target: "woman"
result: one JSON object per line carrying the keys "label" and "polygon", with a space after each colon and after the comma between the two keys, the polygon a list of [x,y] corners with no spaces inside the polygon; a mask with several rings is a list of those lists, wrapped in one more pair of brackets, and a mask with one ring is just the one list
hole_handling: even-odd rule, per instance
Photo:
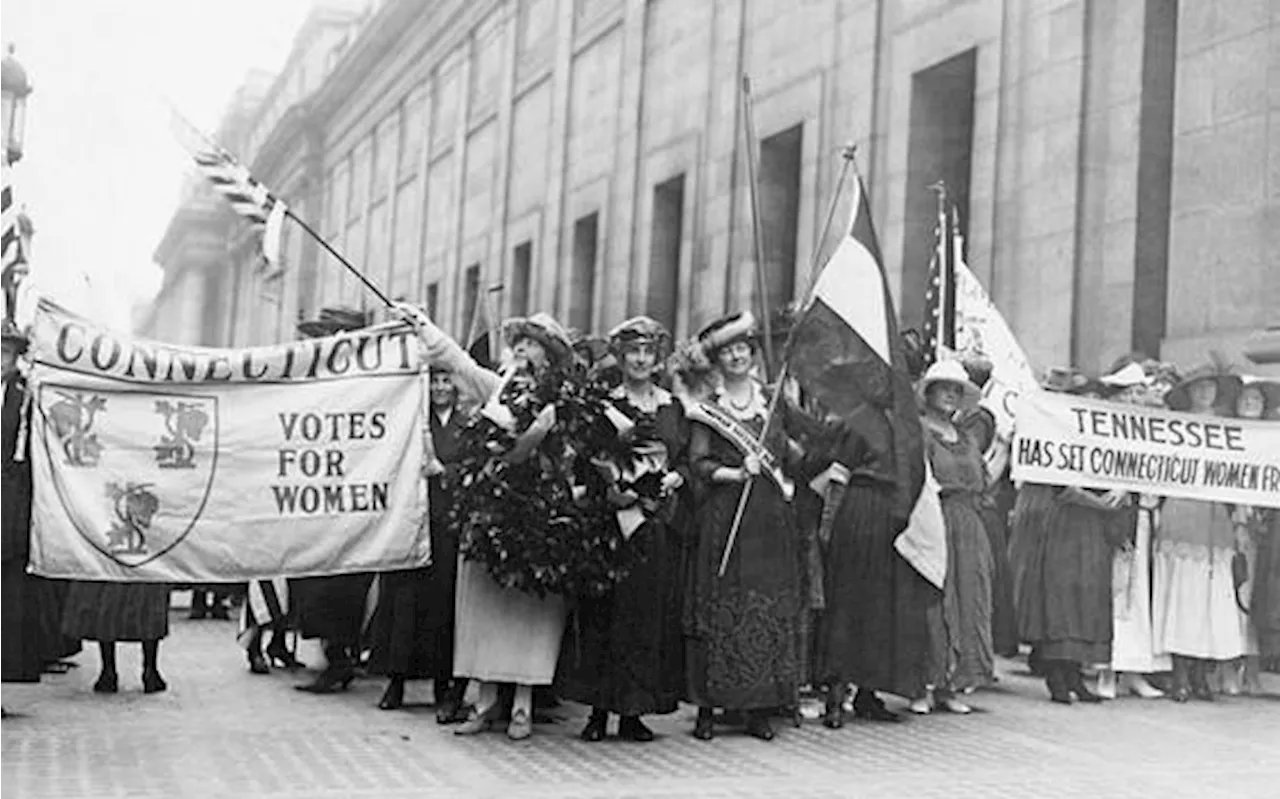
{"label": "woman", "polygon": [[[1103,700],[1084,685],[1082,671],[1085,666],[1111,661],[1113,631],[1111,578],[1113,553],[1133,526],[1127,492],[1034,484],[1023,485],[1015,506],[1014,533],[1016,544],[1012,549],[1011,567],[1015,575],[1015,605],[1019,634],[1035,648],[1052,702],[1071,705],[1073,695],[1082,702],[1095,703]],[[1091,382],[1074,393],[1097,396],[1099,387]]]}
{"label": "woman", "polygon": [[[1245,653],[1245,636],[1240,622],[1232,576],[1232,563],[1236,542],[1229,507],[1221,503],[1169,497],[1163,508],[1155,549],[1154,578],[1155,635],[1158,649],[1173,655],[1173,700],[1182,703],[1193,697],[1205,701],[1214,700],[1208,676],[1216,661],[1233,660]],[[1192,371],[1166,395],[1166,404],[1172,410],[1207,416],[1225,415],[1224,409],[1234,407],[1241,380],[1218,365],[1206,365]]]}
{"label": "woman", "polygon": [[992,592],[994,565],[987,533],[977,506],[985,484],[984,466],[975,442],[954,425],[953,419],[959,410],[974,407],[980,394],[959,362],[941,361],[930,367],[920,381],[919,392],[924,408],[925,445],[932,471],[938,484],[947,537],[947,572],[940,601],[935,601],[929,610],[930,642],[928,664],[930,686],[909,705],[913,713],[926,714],[939,707],[950,712],[967,714],[973,709],[956,698],[957,693],[993,683],[994,659],[992,636]]}
{"label": "woman", "polygon": [[825,513],[817,535],[823,547],[823,609],[817,629],[816,675],[827,691],[823,724],[833,730],[843,726],[843,688],[851,682],[858,687],[852,703],[856,718],[895,723],[902,718],[885,707],[877,690],[913,698],[926,685],[923,664],[929,640],[927,611],[936,591],[894,548],[903,523],[894,514],[897,486],[892,430],[885,416],[866,405],[859,412],[844,422],[833,449],[834,462],[825,474],[835,487],[824,492],[828,503],[835,504],[835,514]]}
{"label": "woman", "polygon": [[160,642],[168,633],[169,586],[165,584],[131,582],[72,581],[69,589],[62,624],[63,634],[77,639],[98,641],[102,668],[92,690],[99,693],[116,693],[119,683],[116,662],[116,642],[140,642],[143,656],[142,686],[146,694],[166,691],[167,686],[158,669],[158,654]]}
{"label": "woman", "polygon": [[[478,702],[454,733],[468,736],[488,730],[503,710],[498,697],[501,682],[517,684],[507,736],[513,740],[529,739],[533,730],[533,686],[552,684],[566,620],[564,598],[553,593],[543,597],[498,585],[482,563],[463,558],[458,567],[455,626],[454,677],[480,680]],[[504,383],[503,377],[480,366],[419,309],[403,304],[397,306],[398,314],[416,327],[425,360],[433,366],[448,369],[460,391],[473,399],[498,398]],[[519,371],[538,377],[551,367],[567,363],[573,357],[568,335],[559,324],[543,313],[524,319],[509,320],[503,330]]]}
{"label": "woman", "polygon": [[[1251,528],[1257,555],[1253,576],[1253,589],[1249,605],[1250,617],[1258,636],[1258,646],[1261,665],[1273,671],[1280,671],[1280,509],[1267,508],[1256,511]],[[1275,422],[1280,421],[1280,382],[1269,381],[1259,384],[1267,401],[1262,418]]]}
{"label": "woman", "polygon": [[610,393],[614,406],[636,424],[633,442],[638,457],[653,465],[649,487],[656,493],[644,496],[634,489],[621,489],[614,503],[638,525],[630,535],[630,545],[642,552],[642,564],[605,596],[581,599],[562,652],[557,686],[561,696],[592,707],[590,718],[580,737],[587,742],[598,742],[606,736],[609,713],[620,715],[618,738],[645,743],[655,736],[641,720],[641,715],[674,713],[683,690],[683,664],[680,619],[678,559],[680,540],[668,521],[677,490],[686,483],[684,459],[689,429],[680,401],[654,383],[668,334],[657,321],[639,316],[616,326],[608,336],[623,381]]}
{"label": "woman", "polygon": [[[1112,567],[1112,608],[1113,630],[1110,662],[1100,665],[1096,693],[1104,699],[1114,699],[1120,690],[1141,698],[1152,699],[1163,698],[1165,693],[1150,683],[1148,676],[1171,669],[1170,656],[1156,651],[1153,635],[1151,594],[1152,574],[1152,542],[1160,511],[1160,497],[1148,494],[1132,494],[1130,498],[1131,512],[1119,515],[1123,526],[1120,547],[1114,555]],[[1163,397],[1155,383],[1156,374],[1150,374],[1133,358],[1127,356],[1115,364],[1110,374],[1101,378],[1101,382],[1116,389],[1112,400],[1130,404],[1163,406]]]}
{"label": "woman", "polygon": [[457,391],[447,370],[431,369],[428,380],[428,425],[434,461],[428,465],[429,514],[432,549],[432,564],[421,568],[383,574],[378,608],[372,621],[370,674],[386,674],[390,679],[377,707],[390,711],[403,706],[405,682],[409,679],[432,679],[437,723],[450,724],[464,720],[461,704],[465,681],[453,681],[454,617],[458,547],[457,527],[449,521],[450,494],[456,487],[457,475],[454,466],[458,456],[458,437],[465,420],[457,405]]}
{"label": "woman", "polygon": [[[714,735],[714,708],[745,712],[747,733],[764,741],[774,738],[767,710],[794,704],[799,681],[796,625],[801,606],[797,532],[789,498],[793,487],[776,462],[780,456],[800,454],[784,432],[785,423],[771,426],[763,447],[758,443],[771,409],[763,386],[751,377],[756,355],[755,321],[748,312],[717,319],[697,336],[720,375],[721,385],[710,400],[693,405],[689,415],[695,421],[690,440],[690,463],[703,491],[694,523],[686,617],[688,692],[698,709],[694,736],[709,741]],[[744,491],[750,491],[744,512],[737,513]]]}
{"label": "woman", "polygon": [[[1237,554],[1245,559],[1247,570],[1245,583],[1235,585],[1239,618],[1245,634],[1245,653],[1241,661],[1224,664],[1224,693],[1261,694],[1260,672],[1261,658],[1259,632],[1260,626],[1250,605],[1259,574],[1258,567],[1261,543],[1265,535],[1271,509],[1238,505],[1232,514],[1235,525]],[[1262,419],[1266,413],[1267,399],[1263,382],[1251,379],[1241,387],[1235,409],[1237,418],[1256,420]]]}

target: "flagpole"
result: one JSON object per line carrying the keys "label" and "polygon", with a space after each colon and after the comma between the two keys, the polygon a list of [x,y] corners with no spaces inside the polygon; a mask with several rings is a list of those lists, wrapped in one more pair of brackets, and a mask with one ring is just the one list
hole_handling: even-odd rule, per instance
{"label": "flagpole", "polygon": [[764,261],[765,250],[760,205],[756,158],[756,138],[753,117],[753,106],[750,77],[744,74],[742,78],[742,98],[744,114],[744,133],[746,140],[748,183],[752,211],[757,291],[759,295],[764,339],[765,376],[769,376],[774,362],[773,353],[772,331]]}
{"label": "flagpole", "polygon": [[394,303],[358,269],[333,247],[310,226],[293,211],[291,207],[286,206],[285,215],[296,223],[349,271],[388,308],[394,307]]}
{"label": "flagpole", "polygon": [[489,308],[490,323],[487,331],[490,357],[492,364],[496,366],[501,362],[500,354],[501,342],[499,327],[502,316],[501,311],[501,295],[505,288],[504,283],[498,283],[490,286],[486,296],[486,304],[491,300],[497,301],[498,305],[496,309],[491,306]]}
{"label": "flagpole", "polygon": [[[844,146],[841,151],[843,162],[841,172],[830,202],[824,224],[811,257],[811,267],[805,294],[806,303],[812,293],[819,275],[819,259],[835,215],[844,186],[854,168],[856,146],[851,143]],[[754,478],[749,476],[743,487],[740,498],[720,562],[718,572],[719,578],[724,576],[748,502]],[[770,429],[789,369],[789,359],[784,354],[784,359],[758,442],[763,445]],[[784,352],[789,354],[790,346],[789,340]]]}

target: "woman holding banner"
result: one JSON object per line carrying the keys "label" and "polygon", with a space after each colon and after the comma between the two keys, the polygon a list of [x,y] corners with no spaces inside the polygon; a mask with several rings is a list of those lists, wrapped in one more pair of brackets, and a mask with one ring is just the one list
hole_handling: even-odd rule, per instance
{"label": "woman holding banner", "polygon": [[[1256,565],[1253,571],[1253,584],[1249,616],[1258,634],[1258,646],[1261,665],[1274,671],[1280,671],[1280,508],[1257,508],[1254,513],[1251,530],[1256,548]],[[1262,418],[1280,422],[1280,381],[1271,380],[1258,383],[1266,402]]]}
{"label": "woman holding banner", "polygon": [[[754,316],[744,311],[715,321],[701,331],[697,338],[721,376],[721,385],[710,400],[691,405],[690,462],[704,489],[694,523],[685,623],[689,699],[699,706],[694,736],[703,741],[714,737],[714,708],[745,712],[747,733],[767,741],[775,736],[768,719],[769,709],[794,705],[799,681],[798,625],[801,603],[797,526],[789,502],[792,485],[781,469],[780,460],[801,454],[785,433],[786,424],[772,425],[764,445],[758,443],[771,411],[765,388],[752,377],[757,337]],[[750,490],[744,512],[738,513],[744,491]]]}
{"label": "woman holding banner", "polygon": [[[1251,600],[1258,594],[1256,587],[1265,570],[1258,569],[1262,543],[1266,537],[1272,509],[1248,506],[1237,506],[1232,514],[1236,529],[1237,558],[1243,557],[1245,568],[1243,574],[1233,570],[1236,597],[1241,623],[1245,630],[1246,650],[1241,662],[1224,663],[1224,691],[1232,694],[1236,688],[1247,694],[1261,693],[1260,672],[1261,660],[1260,633],[1266,622],[1265,613],[1256,613]],[[1236,415],[1243,419],[1263,419],[1267,409],[1266,382],[1250,378],[1243,382],[1236,404]]]}
{"label": "woman holding banner", "polygon": [[928,664],[931,689],[916,697],[909,708],[915,713],[928,714],[936,706],[953,713],[967,714],[973,709],[955,697],[959,692],[993,683],[994,659],[991,618],[994,565],[988,535],[977,505],[986,484],[983,460],[975,442],[952,423],[958,411],[976,406],[980,393],[958,361],[940,361],[929,368],[920,381],[918,389],[923,406],[926,450],[940,493],[947,538],[947,571],[942,598],[929,609],[930,641]]}
{"label": "woman holding banner", "polygon": [[[1208,678],[1215,661],[1235,660],[1246,652],[1245,632],[1240,622],[1233,583],[1232,562],[1237,543],[1229,508],[1222,503],[1172,497],[1165,501],[1155,548],[1154,585],[1155,629],[1157,648],[1173,656],[1173,700],[1183,703],[1192,697],[1209,702],[1214,699]],[[1166,405],[1172,410],[1204,415],[1227,415],[1234,407],[1242,382],[1219,363],[1198,368],[1186,375],[1165,397]]]}

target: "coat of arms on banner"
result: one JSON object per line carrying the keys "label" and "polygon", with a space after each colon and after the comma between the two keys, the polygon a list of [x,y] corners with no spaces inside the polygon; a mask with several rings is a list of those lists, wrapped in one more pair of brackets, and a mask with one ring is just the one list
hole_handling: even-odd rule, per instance
{"label": "coat of arms on banner", "polygon": [[106,556],[124,566],[139,566],[165,554],[188,534],[205,509],[217,465],[218,441],[218,398],[214,396],[75,388],[46,383],[39,388],[38,404],[43,422],[43,445],[47,453],[56,490],[65,507],[80,509],[71,516],[79,534]]}

